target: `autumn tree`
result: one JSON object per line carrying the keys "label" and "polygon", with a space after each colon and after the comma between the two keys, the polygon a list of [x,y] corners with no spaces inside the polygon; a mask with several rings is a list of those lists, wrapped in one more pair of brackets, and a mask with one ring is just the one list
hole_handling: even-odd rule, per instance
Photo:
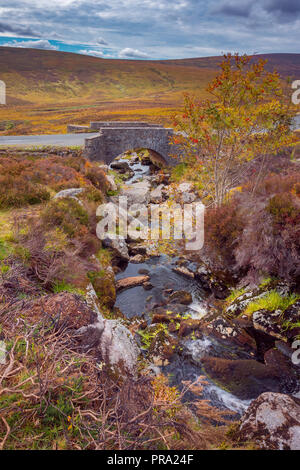
{"label": "autumn tree", "polygon": [[293,140],[293,134],[291,130],[291,124],[295,111],[292,106],[290,98],[286,99],[282,82],[277,72],[268,72],[265,68],[266,61],[245,55],[227,54],[220,66],[221,71],[209,85],[207,90],[212,98],[202,101],[186,94],[184,98],[184,113],[174,117],[174,126],[177,132],[174,138],[174,143],[192,178],[196,181],[209,205],[218,206],[223,203],[231,189],[239,184],[247,167],[245,163],[259,156],[260,165],[257,171],[257,183],[263,175],[268,158],[274,158],[280,149],[290,146]]}

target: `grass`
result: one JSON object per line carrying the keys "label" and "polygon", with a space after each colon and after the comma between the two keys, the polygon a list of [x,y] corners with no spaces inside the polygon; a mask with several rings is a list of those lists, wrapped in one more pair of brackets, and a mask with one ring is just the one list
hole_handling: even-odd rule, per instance
{"label": "grass", "polygon": [[67,281],[63,280],[61,281],[56,281],[53,286],[53,291],[54,293],[67,292],[80,295],[84,297],[85,297],[85,292],[81,289],[77,288],[71,284],[66,282]]}
{"label": "grass", "polygon": [[235,300],[246,292],[246,289],[244,288],[240,288],[242,289],[234,289],[231,293],[226,299],[226,303],[230,304],[234,302]]}
{"label": "grass", "polygon": [[268,277],[263,279],[262,279],[261,283],[260,281],[259,287],[262,288],[266,287],[270,285],[274,279],[275,278]]}
{"label": "grass", "polygon": [[265,296],[253,301],[249,303],[245,310],[242,314],[247,314],[245,315],[251,316],[254,312],[265,309],[271,311],[281,310],[283,312],[289,307],[295,303],[300,297],[300,296],[295,294],[291,294],[287,296],[281,296],[277,291],[273,290],[268,292]]}
{"label": "grass", "polygon": [[[11,450],[123,450],[204,449],[218,448],[224,442],[231,449],[234,441],[227,437],[228,428],[226,414],[214,409],[204,401],[195,402],[197,418],[183,405],[183,397],[189,390],[200,395],[202,391],[201,380],[193,384],[185,382],[181,393],[174,387],[170,387],[165,377],[159,375],[152,380],[145,376],[134,381],[130,379],[117,382],[92,355],[78,352],[69,331],[64,328],[55,329],[52,323],[28,324],[12,338],[11,315],[6,312],[3,319],[5,324],[2,332],[7,339],[5,343],[7,353],[5,363],[0,365],[2,392],[0,396],[1,419],[0,424],[0,449]],[[210,422],[224,422],[223,426],[213,427]]]}

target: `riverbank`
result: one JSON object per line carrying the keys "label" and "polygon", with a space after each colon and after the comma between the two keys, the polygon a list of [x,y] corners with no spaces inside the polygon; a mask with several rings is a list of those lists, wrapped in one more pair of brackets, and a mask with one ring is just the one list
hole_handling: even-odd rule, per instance
{"label": "riverbank", "polygon": [[[293,286],[276,279],[265,279],[256,286],[238,287],[239,280],[213,270],[198,254],[186,252],[181,241],[112,240],[108,235],[101,243],[96,234],[96,209],[102,203],[116,204],[119,196],[128,196],[130,203],[167,204],[198,201],[197,191],[190,182],[177,184],[170,173],[154,166],[146,153],[124,155],[108,167],[84,161],[77,149],[50,153],[45,150],[2,152],[0,156],[2,189],[14,179],[14,192],[2,190],[1,201],[1,337],[6,349],[1,367],[5,376],[2,406],[5,419],[1,425],[5,448],[28,448],[28,436],[34,437],[33,448],[164,448],[200,449],[219,448],[295,448],[299,444],[293,429],[298,426],[294,418],[281,420],[278,432],[270,432],[266,418],[262,418],[263,438],[248,424],[267,405],[278,413],[287,399],[290,417],[298,414],[299,367],[291,361],[291,341],[299,332],[299,299]],[[30,419],[22,422],[25,409]],[[45,386],[41,392],[40,379]]]}

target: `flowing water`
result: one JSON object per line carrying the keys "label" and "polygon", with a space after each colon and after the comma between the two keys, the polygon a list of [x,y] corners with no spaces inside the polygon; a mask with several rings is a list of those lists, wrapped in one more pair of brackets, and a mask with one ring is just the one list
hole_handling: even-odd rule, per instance
{"label": "flowing water", "polygon": [[[165,255],[151,257],[143,263],[129,263],[124,271],[117,274],[116,280],[145,274],[149,275],[152,286],[152,290],[145,290],[141,285],[119,292],[115,305],[127,318],[142,317],[151,324],[150,312],[155,306],[164,305],[167,299],[164,291],[167,289],[188,291],[192,296],[193,302],[184,308],[184,314],[188,314],[193,318],[203,318],[207,312],[205,297],[205,292],[200,283],[192,279],[183,276],[173,271],[176,266],[176,262],[178,258]],[[183,350],[182,354],[173,356],[168,365],[159,368],[153,365],[153,370],[166,374],[169,378],[170,383],[177,385],[179,389],[183,380],[195,381],[200,376],[205,375],[201,365],[201,358],[217,347],[208,337],[201,340],[195,339],[182,340],[181,346]],[[242,414],[249,405],[250,401],[242,400],[216,386],[211,380],[206,377],[206,381],[201,398],[210,400],[211,404],[221,409],[227,409]],[[138,163],[130,164],[130,168],[134,171],[134,175],[126,181],[126,185],[132,184],[150,173],[149,166]],[[197,398],[191,393],[185,397],[192,401]],[[129,161],[122,158],[118,161]]]}

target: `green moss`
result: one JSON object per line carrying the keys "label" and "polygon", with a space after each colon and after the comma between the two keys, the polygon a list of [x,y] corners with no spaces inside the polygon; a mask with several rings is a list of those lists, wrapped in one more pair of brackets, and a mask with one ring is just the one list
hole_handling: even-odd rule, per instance
{"label": "green moss", "polygon": [[5,242],[0,240],[0,260],[2,260],[6,259],[10,252],[10,251],[6,243]]}
{"label": "green moss", "polygon": [[113,308],[116,298],[116,291],[114,279],[114,276],[108,273],[104,270],[97,271],[90,271],[87,275],[94,288],[101,305]]}
{"label": "green moss", "polygon": [[236,289],[232,290],[231,294],[226,298],[226,303],[228,303],[229,304],[234,302],[237,298],[241,296],[246,292],[245,288],[240,288],[242,289]]}
{"label": "green moss", "polygon": [[251,316],[254,312],[265,309],[271,311],[279,310],[284,311],[293,304],[299,299],[299,295],[293,294],[287,295],[289,296],[284,296],[280,295],[277,291],[273,290],[262,297],[249,303],[245,310],[242,314],[247,314],[245,315]]}

